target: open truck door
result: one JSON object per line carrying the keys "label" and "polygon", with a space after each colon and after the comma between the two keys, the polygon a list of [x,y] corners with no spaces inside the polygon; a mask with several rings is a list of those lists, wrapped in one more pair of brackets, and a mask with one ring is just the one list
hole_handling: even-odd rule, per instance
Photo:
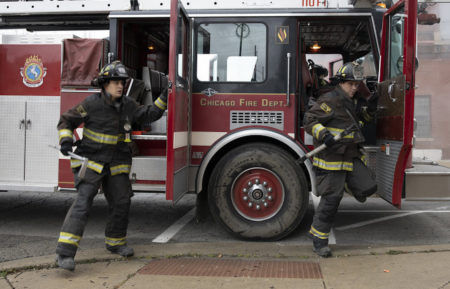
{"label": "open truck door", "polygon": [[413,0],[400,0],[385,13],[383,18],[382,43],[381,51],[386,52],[381,54],[379,81],[379,96],[378,105],[379,111],[377,121],[377,142],[382,149],[377,155],[377,170],[378,194],[383,198],[394,205],[400,208],[403,189],[405,169],[411,166],[411,159],[413,136],[414,99],[415,73],[415,65],[417,1]]}
{"label": "open truck door", "polygon": [[167,167],[166,190],[166,199],[176,201],[184,195],[188,190],[188,183],[189,155],[190,147],[189,138],[190,120],[189,116],[190,96],[191,93],[189,71],[190,73],[190,63],[188,60],[190,49],[190,23],[182,4],[179,0],[171,0],[170,25],[169,60],[169,85],[168,108],[167,139]]}

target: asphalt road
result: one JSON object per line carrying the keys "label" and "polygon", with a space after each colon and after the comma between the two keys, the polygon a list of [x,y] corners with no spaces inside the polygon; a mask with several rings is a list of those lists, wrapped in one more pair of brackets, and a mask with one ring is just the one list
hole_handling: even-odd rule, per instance
{"label": "asphalt road", "polygon": [[[361,204],[351,198],[343,198],[330,239],[331,244],[344,245],[382,246],[434,244],[450,244],[450,201],[403,201],[402,209],[398,210],[379,198],[370,198],[367,203]],[[0,192],[0,262],[37,256],[53,254],[55,249],[57,239],[65,214],[75,197],[75,193],[61,193]],[[194,220],[195,195],[187,195],[175,205],[165,199],[165,194],[150,194],[138,193],[133,197],[128,234],[128,241],[131,246],[147,244],[154,242],[188,243],[193,242],[236,242],[236,240],[225,231],[209,217],[198,223]],[[95,199],[86,229],[80,245],[80,250],[104,247],[104,231],[107,208],[103,195],[98,195]],[[291,235],[276,243],[293,244],[310,246],[310,241],[306,235],[312,220],[314,209],[314,199],[301,225]],[[251,246],[253,242],[242,242],[246,246]]]}

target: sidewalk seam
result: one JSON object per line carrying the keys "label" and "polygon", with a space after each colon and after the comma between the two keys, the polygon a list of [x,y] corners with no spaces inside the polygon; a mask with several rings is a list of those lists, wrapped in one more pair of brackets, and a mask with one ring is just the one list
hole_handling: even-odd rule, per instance
{"label": "sidewalk seam", "polygon": [[2,277],[5,281],[10,287],[11,289],[15,289],[14,285],[13,287],[12,285],[9,280],[8,280],[6,276],[4,277]]}
{"label": "sidewalk seam", "polygon": [[[137,269],[135,273],[128,274],[126,279],[121,282],[115,287],[113,288],[117,289],[121,288],[124,285],[131,279],[136,276],[139,271],[147,265],[148,264],[144,264],[138,269]],[[140,260],[144,258],[138,258]]]}
{"label": "sidewalk seam", "polygon": [[446,289],[444,288],[448,285],[450,285],[450,280],[441,286],[436,289]]}

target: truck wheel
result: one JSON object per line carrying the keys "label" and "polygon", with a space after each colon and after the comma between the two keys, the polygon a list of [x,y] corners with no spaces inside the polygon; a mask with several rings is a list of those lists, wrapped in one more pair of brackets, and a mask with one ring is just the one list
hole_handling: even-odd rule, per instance
{"label": "truck wheel", "polygon": [[293,156],[275,145],[263,143],[252,143],[237,147],[226,154],[217,164],[212,173],[208,187],[208,200],[211,213],[217,222],[223,225],[229,232],[238,237],[244,239],[277,240],[289,234],[299,225],[306,211],[309,201],[308,186],[303,170],[295,164]]}

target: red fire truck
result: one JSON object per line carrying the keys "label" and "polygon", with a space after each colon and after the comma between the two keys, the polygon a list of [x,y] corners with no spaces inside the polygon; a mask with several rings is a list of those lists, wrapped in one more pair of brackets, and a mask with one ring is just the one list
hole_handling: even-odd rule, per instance
{"label": "red fire truck", "polygon": [[[299,225],[309,204],[309,193],[316,191],[315,177],[310,159],[300,165],[296,161],[311,149],[312,138],[303,131],[302,120],[310,99],[319,92],[316,63],[328,68],[328,76],[332,76],[343,62],[358,61],[364,66],[369,90],[377,86],[380,94],[377,121],[365,128],[367,157],[378,182],[378,196],[400,208],[403,191],[404,173],[410,162],[413,136],[413,118],[417,4],[415,0],[400,0],[384,9],[377,0],[256,0],[248,1],[190,0],[105,1],[90,1],[0,1],[0,28],[25,28],[30,30],[106,29],[110,32],[107,40],[69,38],[57,45],[0,45],[0,102],[2,139],[0,145],[1,174],[0,189],[37,189],[45,187],[72,188],[73,180],[68,160],[47,146],[57,143],[56,126],[59,114],[96,90],[89,83],[102,65],[117,58],[124,63],[133,77],[127,93],[143,104],[150,104],[165,84],[169,86],[168,109],[165,116],[148,130],[136,127],[133,133],[135,155],[131,175],[134,191],[165,192],[167,200],[176,201],[189,191],[198,194],[199,205],[207,202],[214,218],[233,234],[241,238],[273,240],[287,235]],[[77,137],[82,137],[82,127],[76,130]]]}

